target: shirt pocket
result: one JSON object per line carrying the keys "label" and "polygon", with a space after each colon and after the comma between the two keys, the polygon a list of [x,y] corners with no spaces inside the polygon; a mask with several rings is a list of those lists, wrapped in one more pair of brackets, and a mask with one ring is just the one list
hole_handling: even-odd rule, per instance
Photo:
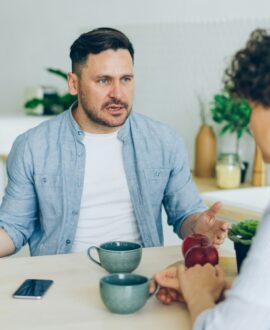
{"label": "shirt pocket", "polygon": [[46,189],[50,188],[61,187],[62,185],[62,176],[56,175],[48,175],[44,174],[46,175],[36,175],[34,176],[35,182],[36,187],[40,187],[42,189]]}
{"label": "shirt pocket", "polygon": [[42,218],[47,219],[53,219],[58,216],[62,215],[64,194],[65,195],[63,184],[63,177],[58,175],[49,175],[46,174],[42,175],[35,175],[34,180],[35,178],[35,188],[37,193],[37,197],[39,205],[39,209]]}
{"label": "shirt pocket", "polygon": [[169,179],[170,173],[170,169],[162,168],[152,168],[150,169],[144,169],[144,173],[146,178],[148,189],[151,199],[152,204],[161,204],[163,199],[164,193],[165,190]]}

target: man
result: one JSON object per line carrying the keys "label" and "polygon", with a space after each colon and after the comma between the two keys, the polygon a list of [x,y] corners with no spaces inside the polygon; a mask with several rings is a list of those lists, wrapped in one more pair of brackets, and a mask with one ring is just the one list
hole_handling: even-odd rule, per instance
{"label": "man", "polygon": [[221,206],[217,202],[207,211],[192,181],[183,142],[179,138],[169,127],[132,111],[134,84],[133,62],[134,56],[133,46],[124,34],[114,29],[101,28],[81,35],[71,47],[72,72],[68,74],[68,84],[71,95],[78,95],[78,102],[67,111],[51,120],[43,123],[18,137],[14,144],[7,163],[7,169],[9,181],[0,211],[0,255],[3,256],[18,251],[24,244],[29,243],[31,255],[39,255],[85,251],[89,245],[111,240],[130,240],[139,242],[144,246],[157,246],[163,244],[161,208],[163,202],[168,216],[168,223],[173,226],[176,233],[182,237],[194,232],[206,233],[217,246],[224,240],[228,225],[214,218]]}

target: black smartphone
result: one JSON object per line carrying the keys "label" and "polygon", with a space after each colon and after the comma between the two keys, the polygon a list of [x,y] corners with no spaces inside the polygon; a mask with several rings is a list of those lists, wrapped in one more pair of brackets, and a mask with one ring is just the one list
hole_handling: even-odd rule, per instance
{"label": "black smartphone", "polygon": [[38,279],[26,279],[14,293],[13,296],[14,298],[31,299],[41,299],[52,284],[53,282],[52,280]]}

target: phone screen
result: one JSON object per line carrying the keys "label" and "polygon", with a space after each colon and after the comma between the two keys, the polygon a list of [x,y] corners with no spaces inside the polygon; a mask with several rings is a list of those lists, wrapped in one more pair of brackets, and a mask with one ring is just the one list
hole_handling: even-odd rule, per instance
{"label": "phone screen", "polygon": [[26,279],[21,285],[14,293],[13,296],[15,298],[36,299],[41,299],[42,297],[52,284],[53,282],[52,280],[34,279]]}

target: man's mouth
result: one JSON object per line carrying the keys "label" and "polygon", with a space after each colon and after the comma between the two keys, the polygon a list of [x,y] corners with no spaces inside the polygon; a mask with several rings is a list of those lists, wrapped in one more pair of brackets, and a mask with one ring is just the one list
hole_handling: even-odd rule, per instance
{"label": "man's mouth", "polygon": [[129,106],[125,103],[109,103],[104,106],[104,110],[105,109],[111,113],[114,114],[116,114],[123,111],[124,109],[125,111],[128,107]]}

